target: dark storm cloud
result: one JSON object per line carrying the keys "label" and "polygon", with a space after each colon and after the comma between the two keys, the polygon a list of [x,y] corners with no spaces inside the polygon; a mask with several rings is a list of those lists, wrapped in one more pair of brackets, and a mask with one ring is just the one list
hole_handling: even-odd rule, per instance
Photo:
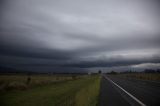
{"label": "dark storm cloud", "polygon": [[92,1],[88,0],[61,0],[57,1],[53,0],[11,0],[13,1],[6,0],[2,0],[0,4],[0,15],[1,13],[0,22],[0,64],[3,65],[17,67],[24,67],[24,69],[42,69],[40,68],[57,70],[67,68],[67,70],[80,70],[80,68],[88,69],[86,68],[101,67],[107,67],[128,66],[140,64],[152,63],[156,64],[160,63],[159,59],[160,47],[159,49],[160,41],[160,25],[159,20],[160,16],[159,11],[160,2],[157,0],[95,0]]}
{"label": "dark storm cloud", "polygon": [[87,61],[82,61],[77,63],[73,63],[61,65],[64,67],[73,67],[86,68],[101,67],[107,67],[122,66],[127,66],[139,64],[148,63],[160,63],[160,57],[156,56],[145,58],[133,58],[135,59],[126,58],[119,56],[116,58],[117,57],[111,58],[110,58],[103,60]]}

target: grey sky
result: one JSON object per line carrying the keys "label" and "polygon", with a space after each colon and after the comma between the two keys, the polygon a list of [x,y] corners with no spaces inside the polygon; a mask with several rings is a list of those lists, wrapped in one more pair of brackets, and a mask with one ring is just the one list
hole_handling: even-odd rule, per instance
{"label": "grey sky", "polygon": [[88,70],[96,67],[100,68],[117,67],[131,67],[133,66],[140,67],[144,64],[155,66],[160,63],[160,25],[159,19],[160,19],[159,9],[160,3],[158,0],[1,0],[0,15],[1,13],[0,22],[0,61],[1,65],[22,68],[40,69],[46,67],[52,70],[63,68],[64,69]]}

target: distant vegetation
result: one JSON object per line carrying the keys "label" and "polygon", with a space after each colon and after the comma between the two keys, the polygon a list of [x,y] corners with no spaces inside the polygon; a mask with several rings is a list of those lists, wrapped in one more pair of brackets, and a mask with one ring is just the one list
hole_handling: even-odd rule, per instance
{"label": "distant vegetation", "polygon": [[89,75],[91,76],[85,75],[56,75],[58,76],[50,75],[36,75],[30,76],[30,80],[29,84],[27,83],[28,79],[28,75],[1,75],[0,78],[0,82],[1,89],[0,94],[1,92],[0,99],[0,104],[3,106],[96,106],[98,101],[99,89],[100,80],[100,76],[96,75]]}
{"label": "distant vegetation", "polygon": [[160,81],[160,69],[155,70],[151,69],[145,69],[145,70],[141,72],[131,71],[126,71],[118,73],[119,72],[113,71],[112,71],[106,74],[108,74],[115,75],[123,77],[132,78],[142,79],[145,80]]}
{"label": "distant vegetation", "polygon": [[106,73],[109,74],[114,74],[112,75],[119,74],[117,72],[113,71]]}
{"label": "distant vegetation", "polygon": [[160,69],[155,70],[151,69],[146,69],[145,68],[144,73],[160,73]]}
{"label": "distant vegetation", "polygon": [[127,73],[129,74],[124,74],[125,77],[130,78],[135,78],[140,79],[147,80],[160,81],[160,73],[154,74],[156,73]]}

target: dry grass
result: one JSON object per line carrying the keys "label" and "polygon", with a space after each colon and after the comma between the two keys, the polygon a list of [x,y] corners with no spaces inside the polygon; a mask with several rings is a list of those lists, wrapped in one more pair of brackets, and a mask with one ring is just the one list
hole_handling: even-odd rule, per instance
{"label": "dry grass", "polygon": [[[69,76],[68,75],[69,79],[72,78],[74,78],[71,80],[67,81],[68,79],[66,81],[61,83],[62,82],[52,83],[47,85],[36,87],[31,88],[31,89],[20,91],[20,90],[1,92],[0,99],[0,104],[3,106],[95,106],[97,105],[99,92],[100,78],[99,76],[93,76],[82,76],[74,81],[75,77]],[[62,79],[66,79],[64,77],[64,75]],[[48,77],[51,78],[52,81],[52,77]],[[37,77],[36,81],[38,79]],[[41,77],[40,78],[42,81]]]}
{"label": "dry grass", "polygon": [[28,75],[0,75],[0,90],[11,90],[15,89],[22,90],[27,89],[32,87],[41,85],[54,83],[66,81],[70,80],[74,80],[79,78],[83,76],[79,76],[63,75],[34,75],[30,76],[31,81],[30,79],[29,84],[28,81]]}
{"label": "dry grass", "polygon": [[76,101],[75,104],[76,102],[76,106],[97,106],[98,102],[99,91],[100,87],[100,78],[95,79],[97,80],[93,80],[93,82],[86,87],[82,89],[77,93],[75,101]]}

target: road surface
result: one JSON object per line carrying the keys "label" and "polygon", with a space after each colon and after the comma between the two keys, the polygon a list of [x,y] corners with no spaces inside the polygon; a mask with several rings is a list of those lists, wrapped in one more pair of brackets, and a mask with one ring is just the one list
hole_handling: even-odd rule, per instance
{"label": "road surface", "polygon": [[160,106],[160,83],[156,82],[140,80],[128,78],[124,78],[118,77],[115,75],[103,75],[102,77],[101,84],[100,95],[99,106]]}

